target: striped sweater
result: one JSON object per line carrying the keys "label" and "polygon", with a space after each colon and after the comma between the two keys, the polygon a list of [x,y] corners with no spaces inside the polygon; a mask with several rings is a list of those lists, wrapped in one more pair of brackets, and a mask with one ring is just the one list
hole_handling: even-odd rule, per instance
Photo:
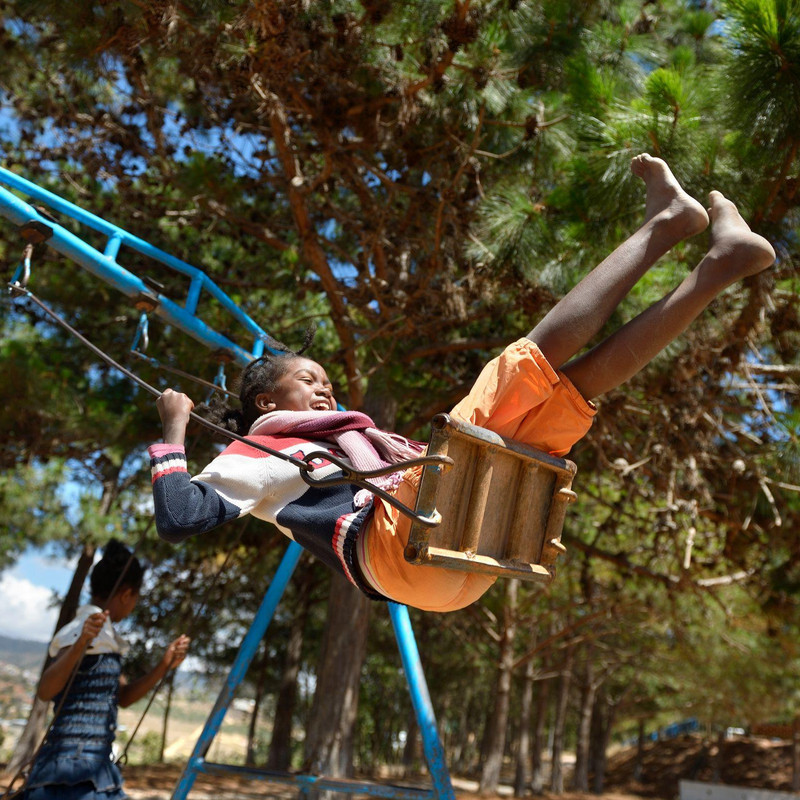
{"label": "striped sweater", "polygon": [[[364,582],[356,563],[356,540],[368,521],[372,508],[371,501],[363,508],[355,508],[354,497],[359,487],[347,484],[324,488],[309,487],[303,480],[297,467],[286,461],[236,441],[231,444],[196,476],[189,476],[184,447],[172,444],[154,444],[149,449],[157,530],[161,538],[176,544],[192,535],[206,532],[236,518],[249,514],[276,525],[284,535],[294,540],[373,599],[387,600]],[[291,434],[251,435],[247,437],[272,449],[301,459],[312,451],[326,451],[347,462],[345,455],[328,442],[308,440]],[[342,472],[335,465],[321,458],[314,460],[314,477],[320,479]]]}

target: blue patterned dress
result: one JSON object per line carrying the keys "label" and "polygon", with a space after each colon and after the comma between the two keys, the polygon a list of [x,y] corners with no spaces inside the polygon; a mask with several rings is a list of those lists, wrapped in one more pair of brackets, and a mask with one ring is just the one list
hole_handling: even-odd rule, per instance
{"label": "blue patterned dress", "polygon": [[[112,746],[116,729],[120,674],[121,670],[119,652],[84,656],[78,672],[43,746],[39,752],[28,779],[24,800],[124,800],[127,796],[122,789],[122,779],[119,769],[111,760]],[[59,708],[62,697],[61,692],[53,698],[55,709]]]}

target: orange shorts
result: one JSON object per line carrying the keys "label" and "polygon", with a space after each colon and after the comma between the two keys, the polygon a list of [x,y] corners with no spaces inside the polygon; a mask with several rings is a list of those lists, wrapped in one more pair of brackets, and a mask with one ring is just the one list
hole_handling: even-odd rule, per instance
{"label": "orange shorts", "polygon": [[[594,406],[585,400],[566,377],[550,365],[536,344],[524,337],[509,346],[502,353],[485,366],[468,396],[458,403],[451,413],[453,417],[488,429],[558,456],[563,456],[590,428],[595,411]],[[496,581],[494,576],[427,566],[417,566],[406,562],[403,553],[408,540],[411,520],[376,496],[373,519],[357,543],[359,564],[366,579],[385,595],[401,603],[429,611],[445,612],[460,609],[476,601]],[[394,494],[400,501],[414,508],[421,474],[421,468],[407,470]]]}

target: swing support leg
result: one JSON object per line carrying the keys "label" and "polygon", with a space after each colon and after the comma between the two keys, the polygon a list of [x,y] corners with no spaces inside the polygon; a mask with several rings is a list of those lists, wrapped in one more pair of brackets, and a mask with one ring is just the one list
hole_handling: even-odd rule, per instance
{"label": "swing support leg", "polygon": [[394,602],[388,605],[411,697],[423,740],[423,748],[433,787],[429,790],[307,775],[296,775],[259,769],[206,762],[206,756],[221,726],[228,708],[256,653],[303,551],[297,543],[291,541],[250,628],[245,636],[225,682],[172,795],[170,800],[186,800],[198,774],[219,775],[236,775],[244,778],[293,785],[302,790],[316,789],[342,792],[348,794],[364,794],[396,800],[456,800],[439,738],[434,714],[407,608]]}
{"label": "swing support leg", "polygon": [[456,800],[451,782],[443,748],[439,736],[432,705],[407,607],[390,601],[389,610],[413,704],[423,741],[423,750],[432,780],[434,796],[440,800]]}
{"label": "swing support leg", "polygon": [[266,631],[303,551],[301,546],[292,540],[267,591],[250,628],[245,636],[229,673],[176,787],[172,795],[172,800],[185,800],[195,781],[197,773],[202,771],[206,755],[223,722],[224,717],[238,687],[242,681]]}

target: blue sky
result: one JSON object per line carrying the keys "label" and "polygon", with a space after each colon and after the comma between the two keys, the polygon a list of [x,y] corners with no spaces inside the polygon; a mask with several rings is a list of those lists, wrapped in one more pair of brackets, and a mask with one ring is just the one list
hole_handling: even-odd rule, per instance
{"label": "blue sky", "polygon": [[0,634],[16,638],[46,642],[51,638],[59,610],[52,605],[54,591],[63,596],[68,588],[75,564],[51,557],[47,551],[30,548],[14,567],[0,573]]}

